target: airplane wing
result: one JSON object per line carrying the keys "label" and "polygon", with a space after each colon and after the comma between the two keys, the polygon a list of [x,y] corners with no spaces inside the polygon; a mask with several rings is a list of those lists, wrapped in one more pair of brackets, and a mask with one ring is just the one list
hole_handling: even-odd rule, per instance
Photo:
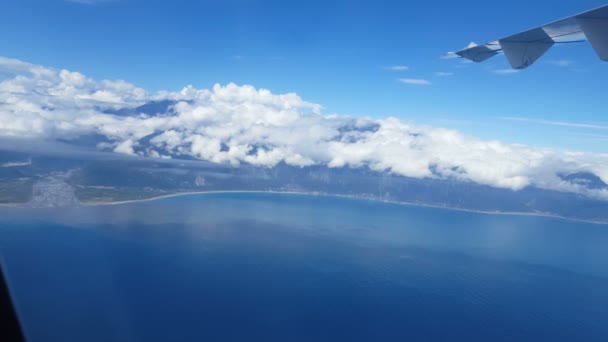
{"label": "airplane wing", "polygon": [[608,4],[604,6],[591,10],[560,20],[503,38],[480,45],[472,43],[462,50],[448,53],[444,58],[465,58],[477,62],[481,62],[496,55],[500,52],[504,53],[513,69],[524,69],[532,64],[555,44],[580,42],[588,40],[602,61],[608,61]]}

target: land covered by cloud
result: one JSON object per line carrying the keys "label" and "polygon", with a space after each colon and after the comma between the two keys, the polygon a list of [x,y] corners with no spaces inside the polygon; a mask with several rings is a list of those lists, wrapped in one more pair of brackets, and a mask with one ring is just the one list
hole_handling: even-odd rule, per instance
{"label": "land covered by cloud", "polygon": [[188,85],[179,91],[166,91],[150,93],[123,80],[93,80],[77,72],[54,69],[6,58],[0,58],[0,74],[6,77],[0,84],[0,137],[13,137],[55,140],[75,140],[87,136],[96,137],[98,148],[121,153],[160,158],[192,158],[236,165],[243,163],[264,167],[272,167],[280,163],[299,167],[322,165],[332,168],[359,167],[415,178],[446,178],[517,190],[530,186],[576,193],[608,200],[608,191],[604,188],[590,188],[583,182],[566,181],[562,175],[577,173],[592,173],[608,184],[608,154],[567,151],[508,144],[471,137],[454,130],[417,125],[397,118],[375,119],[323,114],[321,105],[305,101],[295,93],[277,94],[248,85],[216,85],[209,89],[198,89]]}

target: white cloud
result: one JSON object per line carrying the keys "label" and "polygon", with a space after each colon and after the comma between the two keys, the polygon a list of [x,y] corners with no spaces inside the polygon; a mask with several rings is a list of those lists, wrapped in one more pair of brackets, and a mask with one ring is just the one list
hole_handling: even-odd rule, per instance
{"label": "white cloud", "polygon": [[509,75],[519,73],[519,70],[515,69],[495,69],[497,70],[492,70],[492,74],[493,73],[497,75]]}
{"label": "white cloud", "polygon": [[452,76],[455,74],[452,72],[435,72],[434,75],[438,77],[447,77]]}
{"label": "white cloud", "polygon": [[382,67],[387,70],[398,71],[405,71],[409,70],[409,67],[404,65],[392,65],[394,66],[390,66]]}
{"label": "white cloud", "polygon": [[549,60],[545,62],[547,63],[555,66],[562,67],[566,67],[571,66],[576,63],[575,62],[571,60]]}
{"label": "white cloud", "polygon": [[135,153],[133,147],[133,141],[129,139],[127,139],[120,143],[114,148],[114,152],[132,155],[136,154]]}
{"label": "white cloud", "polygon": [[32,66],[32,64],[21,61],[17,59],[8,58],[4,57],[0,57],[0,71],[13,73],[14,72],[24,71],[29,72]]}
{"label": "white cloud", "polygon": [[[277,94],[248,85],[216,85],[209,89],[198,89],[188,85],[178,92],[164,91],[152,94],[125,81],[95,81],[79,73],[42,67],[11,59],[0,59],[0,64],[12,70],[14,77],[0,82],[0,137],[26,137],[52,139],[58,138],[67,139],[87,134],[99,134],[110,140],[98,146],[120,153],[166,158],[190,157],[235,165],[246,163],[269,168],[280,163],[296,166],[323,165],[330,167],[364,167],[409,177],[452,178],[491,186],[518,190],[530,185],[548,189],[573,192],[608,200],[608,190],[588,190],[581,185],[565,182],[558,175],[562,173],[592,172],[608,183],[608,154],[575,152],[508,144],[471,137],[454,130],[422,126],[394,118],[378,119],[358,118],[336,115],[322,115],[322,106],[304,100],[295,93]],[[126,116],[107,114],[112,110],[138,107],[146,102],[172,100],[172,111],[156,116],[143,114]],[[427,80],[413,80],[413,84],[429,84]]]}
{"label": "white cloud", "polygon": [[50,71],[46,68],[29,63],[16,59],[8,58],[0,56],[0,73],[6,73],[12,75],[20,73],[29,73],[40,76],[46,72],[48,77]]}
{"label": "white cloud", "polygon": [[431,85],[431,82],[425,79],[421,79],[405,78],[399,78],[398,81],[402,83],[414,85]]}
{"label": "white cloud", "polygon": [[591,123],[569,122],[558,121],[537,119],[520,117],[500,117],[500,119],[510,121],[526,122],[544,125],[555,126],[569,127],[576,128],[599,129],[604,130],[608,130],[608,125],[597,124]]}

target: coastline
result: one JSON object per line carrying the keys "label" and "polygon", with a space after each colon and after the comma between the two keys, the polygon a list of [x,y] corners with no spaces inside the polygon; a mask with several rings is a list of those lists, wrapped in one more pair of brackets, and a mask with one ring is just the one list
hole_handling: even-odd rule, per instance
{"label": "coastline", "polygon": [[[153,201],[181,196],[202,195],[238,193],[278,194],[282,194],[306,196],[316,196],[333,197],[357,200],[371,201],[397,205],[422,207],[456,211],[488,215],[528,216],[560,219],[575,222],[587,223],[601,225],[608,225],[608,221],[589,220],[567,217],[554,214],[538,212],[519,212],[489,211],[460,208],[429,204],[412,202],[385,200],[376,198],[316,192],[281,191],[259,190],[211,190],[207,191],[194,191],[173,193],[147,198],[108,202],[80,202],[79,206],[84,207],[111,206]],[[46,207],[34,207],[27,203],[0,203],[0,208],[53,208],[52,206]]]}
{"label": "coastline", "polygon": [[431,208],[490,215],[526,216],[552,218],[584,223],[588,223],[602,225],[608,225],[607,221],[588,220],[572,218],[549,213],[521,212],[511,212],[489,211],[450,207],[430,204],[385,200],[365,197],[361,197],[346,195],[310,192],[282,191],[246,190],[211,190],[209,191],[183,192],[163,195],[142,199],[138,199],[122,201],[108,202],[81,202],[80,206],[106,206],[128,204],[133,203],[154,201],[181,196],[216,194],[239,193],[257,193],[284,194],[306,196],[315,196],[334,197],[350,199],[372,201],[398,205],[424,207]]}

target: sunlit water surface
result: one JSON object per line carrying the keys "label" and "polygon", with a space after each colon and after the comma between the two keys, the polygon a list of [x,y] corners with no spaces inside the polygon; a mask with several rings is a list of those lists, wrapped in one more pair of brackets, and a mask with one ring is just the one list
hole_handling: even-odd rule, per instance
{"label": "sunlit water surface", "polygon": [[393,341],[436,340],[496,341],[608,341],[608,226],[541,217],[481,214],[332,197],[249,193],[230,193],[182,196],[147,202],[67,209],[30,209],[0,208],[0,249],[20,316],[31,341],[101,341],[122,340],[161,341]]}

